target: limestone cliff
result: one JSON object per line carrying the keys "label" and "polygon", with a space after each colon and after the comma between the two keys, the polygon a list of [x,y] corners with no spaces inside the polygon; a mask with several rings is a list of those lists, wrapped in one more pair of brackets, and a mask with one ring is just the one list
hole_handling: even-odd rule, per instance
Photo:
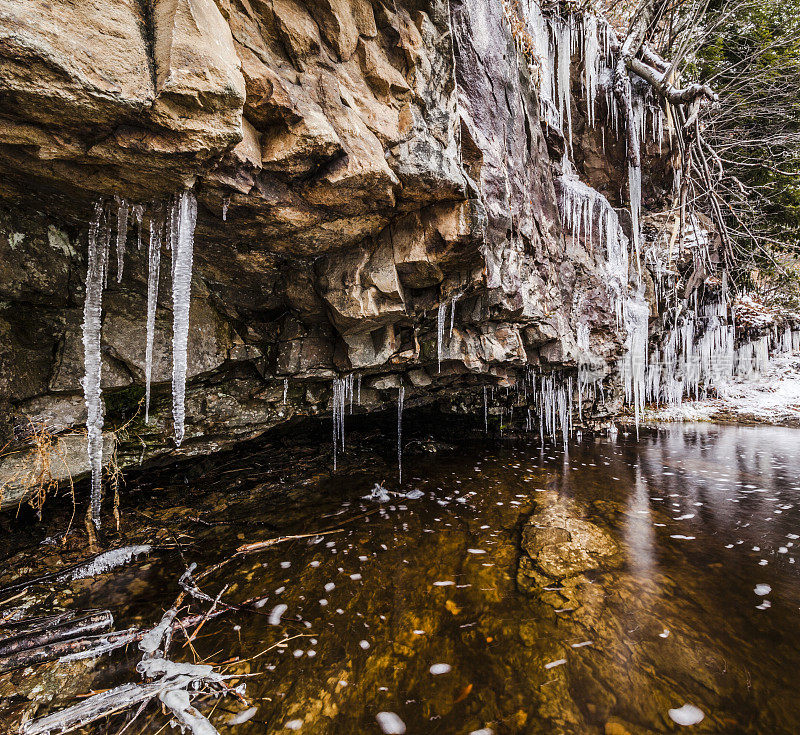
{"label": "limestone cliff", "polygon": [[[85,473],[82,322],[88,222],[99,199],[115,232],[118,203],[129,209],[124,272],[118,284],[113,263],[103,301],[102,350],[107,452],[122,465],[161,455],[207,452],[299,416],[330,412],[332,377],[358,373],[361,411],[391,405],[404,384],[407,402],[470,400],[470,388],[514,385],[533,365],[544,372],[590,364],[595,381],[610,375],[626,335],[615,319],[604,254],[586,233],[564,237],[557,201],[564,151],[569,148],[579,172],[619,207],[624,143],[587,125],[578,53],[567,105],[573,137],[542,118],[536,69],[517,48],[500,0],[148,0],[0,1],[0,431],[14,454],[2,461],[7,505],[48,461],[53,474]],[[143,421],[147,245],[158,202],[192,186],[198,201],[190,321],[186,440],[177,452],[171,438],[171,283],[167,265],[162,273],[155,333],[151,424]],[[32,443],[37,426],[49,437]]]}

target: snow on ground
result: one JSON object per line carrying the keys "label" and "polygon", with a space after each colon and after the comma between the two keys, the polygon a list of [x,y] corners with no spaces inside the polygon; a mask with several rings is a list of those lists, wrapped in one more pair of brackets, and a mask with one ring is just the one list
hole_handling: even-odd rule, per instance
{"label": "snow on ground", "polygon": [[771,361],[768,368],[759,376],[745,379],[734,379],[720,386],[716,392],[717,396],[697,401],[686,401],[681,404],[646,410],[644,419],[655,421],[700,421],[723,420],[794,426],[800,426],[800,354],[775,356]]}

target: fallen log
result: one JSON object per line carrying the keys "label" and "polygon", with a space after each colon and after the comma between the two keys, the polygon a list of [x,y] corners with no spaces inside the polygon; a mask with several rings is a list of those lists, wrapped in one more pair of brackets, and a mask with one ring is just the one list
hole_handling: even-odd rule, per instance
{"label": "fallen log", "polygon": [[24,650],[38,648],[45,645],[109,630],[113,625],[113,615],[108,611],[99,611],[86,616],[57,622],[44,628],[34,631],[24,631],[0,640],[0,659]]}
{"label": "fallen log", "polygon": [[0,656],[0,672],[3,672],[56,660],[67,661],[96,657],[139,640],[143,632],[137,628],[94,636],[57,641],[36,647],[17,651],[4,656]]}
{"label": "fallen log", "polygon": [[142,544],[113,549],[95,555],[84,561],[69,566],[63,569],[42,575],[38,577],[13,583],[0,588],[0,596],[21,589],[31,586],[51,582],[60,582],[76,580],[101,574],[128,563],[141,555],[149,554],[152,550],[152,546],[148,544]]}
{"label": "fallen log", "polygon": [[169,685],[161,680],[152,683],[140,684],[130,683],[87,698],[78,704],[24,724],[21,730],[22,735],[45,735],[51,732],[64,732],[72,730],[151,699],[167,689]]}

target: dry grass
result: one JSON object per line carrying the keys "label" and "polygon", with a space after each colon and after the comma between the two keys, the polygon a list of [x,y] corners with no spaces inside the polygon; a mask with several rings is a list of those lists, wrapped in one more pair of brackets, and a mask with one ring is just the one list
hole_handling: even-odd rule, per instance
{"label": "dry grass", "polygon": [[[41,520],[41,512],[48,495],[56,491],[64,482],[64,475],[56,470],[59,463],[65,471],[73,503],[73,516],[75,504],[74,484],[66,457],[55,433],[50,430],[46,421],[35,421],[27,416],[28,424],[25,428],[25,437],[33,451],[32,459],[5,483],[0,486],[0,506],[1,508],[5,488],[12,483],[21,482],[27,497],[27,504],[31,506]],[[7,451],[8,444],[0,450],[0,457],[14,455],[17,451]]]}

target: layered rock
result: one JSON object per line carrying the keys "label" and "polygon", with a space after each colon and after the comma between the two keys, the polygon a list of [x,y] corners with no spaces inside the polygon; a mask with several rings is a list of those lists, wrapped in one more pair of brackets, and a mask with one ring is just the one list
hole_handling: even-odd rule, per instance
{"label": "layered rock", "polygon": [[[147,273],[146,246],[153,202],[193,186],[199,203],[192,296],[186,438],[179,455],[210,451],[302,415],[328,413],[332,377],[356,371],[361,375],[361,404],[370,410],[394,402],[398,385],[408,386],[407,402],[432,401],[485,385],[513,386],[528,368],[573,369],[589,360],[576,335],[579,321],[590,335],[596,380],[608,375],[622,345],[605,276],[605,255],[582,237],[563,236],[555,187],[565,143],[558,130],[541,122],[533,71],[516,48],[499,2],[424,0],[385,4],[376,0],[278,0],[237,4],[222,0],[169,0],[74,3],[0,1],[0,301],[2,429],[17,468],[35,460],[30,423],[54,434],[83,430],[81,313],[87,225],[94,201],[117,198],[146,207],[140,226],[131,220],[122,282],[110,277],[104,299],[102,346],[106,433],[114,436],[120,466],[175,452],[170,436],[170,277],[162,272],[155,342],[153,421],[145,425],[142,411]],[[599,171],[600,137],[583,131],[581,113],[575,104],[576,158],[586,172]],[[4,460],[5,503],[19,498],[26,485]],[[443,304],[448,316],[441,346],[437,345],[437,317]]]}

